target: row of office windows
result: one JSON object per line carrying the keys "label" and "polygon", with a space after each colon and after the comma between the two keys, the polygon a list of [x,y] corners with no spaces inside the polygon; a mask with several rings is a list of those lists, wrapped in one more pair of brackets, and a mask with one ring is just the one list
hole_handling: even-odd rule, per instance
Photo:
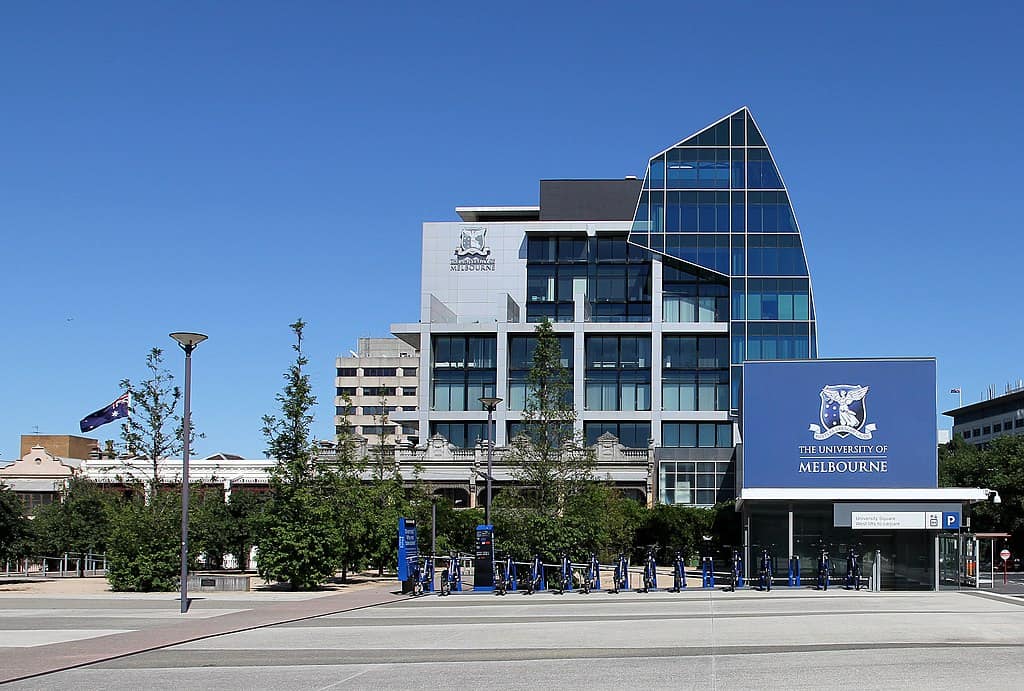
{"label": "row of office windows", "polygon": [[[664,335],[662,342],[662,409],[683,411],[708,410],[730,410],[729,381],[729,341],[726,335],[704,336]],[[587,411],[622,411],[651,410],[651,336],[617,336],[586,336],[585,341],[584,401]],[[478,398],[496,396],[497,368],[448,368],[451,363],[446,358],[433,373],[432,410],[484,410]],[[512,410],[522,410],[525,406],[529,385],[528,378],[537,338],[530,336],[514,336],[509,341],[509,382],[507,407]],[[560,359],[567,372],[565,397],[568,405],[572,400],[572,337],[559,336]],[[793,346],[794,358],[807,351],[807,323],[799,324],[768,324],[762,326],[787,328],[794,332],[803,326],[803,349]],[[774,334],[772,344],[781,340],[783,354],[796,336]],[[761,340],[767,336],[751,336],[758,351],[762,351]],[[460,338],[461,339],[496,339],[490,336]],[[753,324],[750,330],[762,330],[760,324]],[[490,352],[489,348],[478,348],[482,352]],[[733,346],[742,349],[744,344],[738,343]]]}
{"label": "row of office windows", "polygon": [[814,326],[808,322],[734,322],[731,329],[732,347],[732,363],[739,364],[746,360],[803,359],[817,356],[813,349],[814,339]]}
{"label": "row of office windows", "polygon": [[743,279],[733,280],[732,313],[735,318],[753,320],[807,320],[812,318],[810,305],[809,280],[801,278],[785,279],[767,279],[751,278],[746,280],[745,288]]}
{"label": "row of office windows", "polygon": [[729,320],[729,309],[728,286],[723,282],[711,280],[694,275],[666,262],[663,266],[663,321],[670,323],[724,322]]}
{"label": "row of office windows", "polygon": [[767,233],[794,233],[798,230],[788,195],[783,191],[741,192],[657,192],[642,192],[633,229],[637,232],[698,233],[726,233],[732,232]]}
{"label": "row of office windows", "polygon": [[[527,394],[529,390],[529,376],[537,343],[536,336],[511,336],[509,342],[508,409],[513,410],[522,410],[526,407]],[[571,406],[572,402],[573,341],[571,336],[562,335],[557,337],[560,350],[560,363],[566,370],[566,386],[564,403]]]}
{"label": "row of office windows", "polygon": [[[667,422],[662,425],[662,445],[666,447],[687,448],[729,448],[733,447],[732,423],[721,423]],[[647,448],[651,442],[651,424],[647,422],[600,422],[584,422],[583,431],[586,445],[593,445],[602,434],[609,433],[618,438],[621,444],[629,448]],[[440,434],[456,447],[464,448],[475,446],[478,442],[487,440],[487,422],[449,422],[437,421],[430,424],[430,435]],[[511,439],[523,431],[523,422],[509,422],[507,428],[507,439]]]}
{"label": "row of office windows", "polygon": [[395,387],[373,386],[364,386],[362,387],[336,387],[336,396],[342,397],[347,396],[351,397],[360,395],[365,396],[390,397],[393,396],[416,396],[417,391],[417,387]]}
{"label": "row of office windows", "polygon": [[[738,364],[748,359],[805,359],[813,356],[813,325],[806,321],[732,322],[731,348],[727,336],[696,336],[664,335],[662,342],[662,393],[664,410],[728,410],[732,407],[729,392],[729,362]],[[585,383],[584,399],[587,410],[651,410],[651,337],[646,335],[594,335],[584,337]],[[496,336],[436,336],[435,340],[431,406],[433,410],[484,410],[478,398],[495,396],[497,387]],[[520,410],[525,406],[535,337],[514,335],[509,342],[509,409]],[[562,365],[572,370],[572,337],[563,335],[559,338]],[[781,291],[773,306],[798,304],[794,292],[787,297]],[[395,388],[378,387],[379,395],[394,395]],[[571,390],[566,390],[566,402],[571,401]]]}
{"label": "row of office windows", "polygon": [[587,299],[592,303],[611,302],[651,302],[650,263],[638,265],[591,265],[587,266],[551,264],[528,266],[527,275],[527,303],[548,302],[573,302],[574,285],[579,282],[586,286]]}
{"label": "row of office windows", "polygon": [[735,146],[731,148],[700,148],[676,147],[651,161],[645,188],[649,190],[670,189],[778,189],[783,187],[781,179],[766,147],[739,148]]}
{"label": "row of office windows", "polygon": [[531,236],[527,240],[527,264],[596,264],[619,263],[642,264],[650,261],[650,253],[646,250],[626,242],[626,235],[603,235],[589,238],[582,236]]}
{"label": "row of office windows", "polygon": [[567,236],[528,237],[527,290],[527,322],[539,322],[546,318],[555,321],[568,322],[574,319],[573,295],[576,285],[584,286],[589,304],[588,320],[601,322],[651,321],[651,257],[647,251],[627,243],[624,235],[590,238]]}
{"label": "row of office windows", "polygon": [[652,249],[691,263],[701,265],[723,274],[762,276],[808,276],[807,269],[799,234],[734,235],[718,234],[675,234],[653,233],[647,239]]}
{"label": "row of office windows", "polygon": [[[573,294],[576,284],[584,284],[589,304],[588,320],[598,322],[651,321],[651,266],[646,258],[639,263],[581,265],[563,261],[557,251],[565,242],[584,243],[588,241],[561,237],[543,237],[529,240],[550,250],[545,256],[555,257],[548,263],[529,263],[527,269],[527,322],[539,322],[545,318],[570,323],[574,318]],[[806,263],[798,235],[733,236],[725,235],[656,235],[649,238],[653,248],[689,262],[711,268],[724,274],[760,276],[807,276]],[[729,317],[728,286],[721,280],[701,279],[666,262],[663,266],[663,321],[668,322],[694,322],[727,321]],[[742,281],[737,281],[733,292],[733,317],[738,318],[763,319],[808,319],[810,310],[808,280],[753,278],[749,283],[750,305],[746,301]],[[620,238],[600,238],[619,248],[625,247],[625,240]]]}
{"label": "row of office windows", "polygon": [[1024,428],[1024,418],[1019,418],[1015,420],[1008,420],[990,425],[986,425],[970,429],[963,429],[962,434],[964,439],[976,438],[985,435],[1002,433],[1016,429]]}
{"label": "row of office windows", "polygon": [[[390,377],[397,376],[416,376],[417,372],[417,368],[385,368],[363,367],[362,370],[362,376]],[[354,377],[359,376],[359,368],[336,368],[336,376],[341,377]]]}
{"label": "row of office windows", "polygon": [[[386,406],[348,406],[336,406],[336,415],[340,416],[347,415],[383,415],[398,411],[403,411],[403,406]],[[407,408],[413,410],[416,408]]]}

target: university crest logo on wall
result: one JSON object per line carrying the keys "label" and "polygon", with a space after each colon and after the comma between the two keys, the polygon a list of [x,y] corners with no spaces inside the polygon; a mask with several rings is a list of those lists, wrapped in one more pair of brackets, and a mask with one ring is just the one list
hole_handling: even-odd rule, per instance
{"label": "university crest logo on wall", "polygon": [[835,435],[844,438],[851,435],[863,440],[870,440],[877,426],[873,423],[865,425],[866,417],[866,397],[869,390],[869,386],[851,385],[825,385],[819,394],[821,399],[819,418],[822,425],[812,424],[808,427],[816,440],[825,440]]}
{"label": "university crest logo on wall", "polygon": [[455,255],[460,258],[469,256],[482,257],[486,257],[490,255],[490,250],[486,245],[486,228],[468,228],[462,230],[459,243],[455,250]]}
{"label": "university crest logo on wall", "polygon": [[471,227],[462,229],[450,262],[450,271],[495,271],[495,261],[491,254],[491,250],[486,243],[486,237],[487,229],[482,227]]}

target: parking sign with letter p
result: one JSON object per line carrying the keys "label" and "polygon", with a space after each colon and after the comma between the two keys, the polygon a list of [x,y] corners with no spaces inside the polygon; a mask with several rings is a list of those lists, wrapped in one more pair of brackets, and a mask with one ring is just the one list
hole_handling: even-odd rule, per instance
{"label": "parking sign with letter p", "polygon": [[943,512],[942,517],[942,527],[946,530],[955,530],[960,528],[960,512]]}

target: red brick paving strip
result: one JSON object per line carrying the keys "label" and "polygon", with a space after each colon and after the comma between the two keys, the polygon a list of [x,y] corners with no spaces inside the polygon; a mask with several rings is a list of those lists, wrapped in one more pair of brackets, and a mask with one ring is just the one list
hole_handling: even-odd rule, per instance
{"label": "red brick paving strip", "polygon": [[120,633],[73,641],[21,648],[4,659],[0,673],[0,684],[113,659],[216,636],[323,616],[401,600],[408,597],[390,592],[395,585],[389,584],[351,592],[334,594],[297,602],[273,603],[240,612],[199,619],[189,619],[187,614],[173,624],[124,633]]}

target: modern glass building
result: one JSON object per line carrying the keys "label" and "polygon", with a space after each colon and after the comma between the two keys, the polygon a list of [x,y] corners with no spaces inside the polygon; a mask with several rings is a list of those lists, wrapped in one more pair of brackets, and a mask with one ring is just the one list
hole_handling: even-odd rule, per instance
{"label": "modern glass building", "polygon": [[655,501],[706,506],[735,496],[735,449],[741,373],[744,360],[816,358],[816,330],[811,283],[798,223],[780,172],[749,110],[744,107],[649,158],[643,180],[541,180],[538,206],[458,207],[459,222],[424,223],[420,322],[393,325],[392,332],[420,352],[418,410],[394,413],[394,423],[416,423],[423,436],[441,435],[456,446],[469,447],[486,438],[486,415],[478,397],[495,395],[505,401],[496,410],[496,445],[503,446],[520,424],[536,323],[549,317],[561,339],[564,364],[572,371],[578,430],[592,443],[608,432],[629,447],[654,448]]}

